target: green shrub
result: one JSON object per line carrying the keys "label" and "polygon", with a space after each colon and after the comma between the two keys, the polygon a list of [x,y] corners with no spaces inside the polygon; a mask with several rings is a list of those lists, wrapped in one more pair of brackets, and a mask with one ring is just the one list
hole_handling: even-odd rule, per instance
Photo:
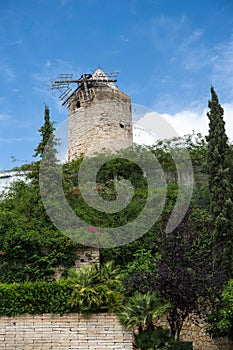
{"label": "green shrub", "polygon": [[123,304],[123,289],[122,282],[123,276],[120,272],[120,268],[114,266],[112,262],[108,262],[100,268],[96,265],[94,265],[90,268],[83,266],[79,271],[72,269],[70,269],[68,277],[68,282],[72,289],[72,294],[69,303],[73,306],[77,307],[83,314],[103,312],[115,312]]}
{"label": "green shrub", "polygon": [[193,350],[193,347],[192,342],[184,341],[176,341],[171,345],[169,345],[167,349],[170,350]]}
{"label": "green shrub", "polygon": [[23,314],[41,314],[46,313],[61,314],[74,312],[87,313],[112,312],[120,306],[123,300],[122,287],[122,277],[119,268],[113,266],[112,262],[108,262],[101,268],[95,265],[90,268],[84,267],[79,271],[72,270],[71,268],[68,279],[62,279],[58,281],[47,282],[43,281],[37,282],[31,282],[7,284],[0,284],[0,315],[4,315],[11,316]]}
{"label": "green shrub", "polygon": [[225,287],[222,293],[222,299],[220,303],[216,305],[216,309],[210,314],[208,318],[209,328],[209,332],[213,338],[227,337],[233,341],[233,279],[231,279]]}
{"label": "green shrub", "polygon": [[154,329],[152,333],[148,333],[146,329],[142,331],[137,334],[135,334],[135,345],[137,349],[146,350],[155,350],[153,349],[165,350],[168,348],[168,344],[170,344],[172,340],[169,330],[165,329],[160,328],[162,327],[158,327]]}
{"label": "green shrub", "polygon": [[54,313],[62,314],[72,312],[78,312],[77,308],[71,306],[68,301],[71,296],[72,290],[68,285],[67,281],[61,280],[58,282],[53,282],[49,283],[45,282],[37,282],[33,283],[29,282],[20,284],[16,283],[12,284],[0,284],[0,315],[13,316],[23,314],[33,314]]}

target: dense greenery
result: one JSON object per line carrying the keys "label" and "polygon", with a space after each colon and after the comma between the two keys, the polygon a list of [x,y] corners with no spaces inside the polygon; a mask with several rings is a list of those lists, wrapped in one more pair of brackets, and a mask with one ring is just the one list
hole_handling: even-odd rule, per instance
{"label": "dense greenery", "polygon": [[46,282],[31,282],[8,284],[0,284],[0,315],[5,315],[10,316],[29,313],[30,314],[57,313],[62,314],[72,312],[79,312],[83,314],[89,313],[108,312],[112,312],[118,309],[122,303],[123,298],[122,291],[122,277],[119,268],[115,268],[111,263],[107,263],[101,269],[94,265],[91,269],[83,267],[80,271],[70,270],[69,277],[48,283]]}
{"label": "dense greenery", "polygon": [[47,216],[37,190],[32,184],[26,184],[22,182],[16,182],[12,187],[5,200],[0,202],[0,231],[1,229],[0,242],[1,251],[0,258],[1,265],[0,274],[0,282],[7,282],[8,283],[26,281],[49,280],[53,279],[57,267],[62,265],[66,268],[73,266],[77,257],[76,254],[77,249],[80,245],[69,239],[57,230],[52,224]]}
{"label": "dense greenery", "polygon": [[209,121],[209,133],[207,137],[208,146],[207,153],[207,169],[209,176],[209,186],[211,202],[210,209],[213,219],[213,233],[214,255],[214,268],[221,266],[222,270],[226,270],[229,277],[233,277],[233,222],[232,218],[233,206],[233,200],[232,195],[233,187],[230,178],[230,164],[232,164],[232,160],[230,160],[230,151],[228,139],[225,130],[225,123],[223,119],[224,110],[219,103],[217,95],[215,92],[213,87],[211,87],[211,99],[208,103],[210,110],[207,114]]}
{"label": "dense greenery", "polygon": [[82,313],[109,312],[113,312],[119,309],[123,302],[123,284],[122,286],[123,275],[119,268],[114,266],[112,262],[108,262],[100,268],[96,265],[94,265],[90,268],[84,266],[79,271],[71,269],[67,280],[72,289],[72,294],[69,303],[73,306],[77,307]]}
{"label": "dense greenery", "polygon": [[[54,279],[56,273],[56,269],[63,265],[66,270],[75,264],[77,257],[76,250],[81,246],[69,239],[56,229],[51,222],[44,208],[41,198],[39,184],[39,167],[41,159],[40,159],[27,168],[27,175],[31,181],[26,183],[22,181],[18,181],[12,184],[9,190],[0,202],[0,262],[1,266],[0,273],[0,282],[5,283],[46,280],[50,281]],[[41,137],[41,141],[35,151],[36,156],[42,156],[46,143],[51,138],[49,153],[50,160],[56,162],[56,141],[53,134],[54,128],[50,120],[48,107],[45,107],[44,120],[44,124],[40,129]]]}
{"label": "dense greenery", "polygon": [[[233,147],[227,142],[222,115],[223,111],[212,87],[212,99],[209,103],[210,131],[206,141],[201,135],[189,135],[171,140],[159,141],[152,147],[134,147],[138,157],[150,163],[149,152],[154,154],[170,179],[164,187],[159,178],[155,178],[152,204],[159,200],[162,192],[166,186],[166,200],[161,216],[144,236],[126,245],[108,249],[101,249],[100,268],[94,265],[91,269],[83,268],[78,272],[73,269],[80,244],[70,239],[57,229],[50,220],[42,203],[39,185],[39,166],[46,146],[48,152],[45,160],[49,166],[57,165],[56,152],[57,141],[54,136],[54,127],[50,119],[48,106],[44,109],[44,125],[40,128],[41,140],[34,153],[39,159],[26,167],[30,181],[26,183],[21,181],[14,183],[3,197],[0,204],[0,314],[80,312],[84,313],[121,311],[122,322],[130,328],[138,327],[138,333],[135,338],[140,349],[192,349],[192,344],[179,342],[179,338],[183,323],[190,312],[205,318],[209,316],[213,336],[230,336],[233,324],[232,311],[232,294],[233,286],[231,282],[223,289],[232,275],[232,185],[233,173],[231,169],[233,162]],[[117,198],[116,180],[126,179],[131,182],[134,192],[131,202],[126,208],[116,213],[104,213],[87,205],[80,191],[78,173],[82,159],[63,165],[63,187],[65,195],[74,212],[87,223],[87,227],[78,231],[78,238],[90,235],[91,243],[101,242],[101,231],[96,230],[95,226],[106,228],[117,227],[135,219],[144,206],[147,199],[148,185],[146,176],[133,160],[129,161],[118,155],[115,160],[105,162],[98,173],[96,187],[91,189],[109,203]],[[180,150],[187,149],[192,159],[196,180],[189,209],[182,222],[173,232],[168,234],[165,229],[179,192],[175,174],[176,167],[170,152],[171,147]],[[152,321],[160,314],[165,312],[171,330],[155,328]],[[54,281],[57,271],[62,265],[64,269],[63,277],[59,282]],[[89,165],[90,171],[98,156],[91,159]],[[209,174],[209,182],[205,175],[199,182],[201,172]],[[43,167],[42,176],[46,176],[47,168]],[[92,240],[95,232],[96,242]]]}
{"label": "dense greenery", "polygon": [[73,307],[68,303],[69,297],[71,297],[72,290],[66,281],[62,280],[58,282],[54,281],[49,283],[45,282],[31,282],[8,284],[0,284],[0,315],[4,315],[11,316],[23,314],[32,314],[55,313],[60,314],[79,311],[78,309]]}
{"label": "dense greenery", "polygon": [[135,339],[135,345],[143,350],[148,348],[155,349],[168,345],[171,340],[171,338],[168,331],[166,330],[159,329],[155,326],[154,321],[165,314],[171,305],[162,303],[154,291],[154,293],[147,292],[146,294],[141,294],[136,291],[133,296],[128,299],[125,305],[123,305],[119,313],[119,317],[121,322],[126,329],[136,330]]}
{"label": "dense greenery", "polygon": [[171,329],[171,333],[173,337],[179,339],[180,332],[184,321],[190,313],[194,313],[198,316],[205,316],[207,311],[213,303],[220,299],[222,287],[225,281],[224,276],[219,269],[213,272],[212,265],[212,245],[210,232],[206,231],[205,226],[209,219],[208,213],[204,210],[190,209],[182,223],[172,234],[165,234],[163,230],[158,232],[154,240],[154,244],[157,248],[157,256],[150,256],[148,251],[144,261],[145,268],[132,270],[132,266],[136,265],[135,262],[128,267],[132,272],[125,282],[128,292],[132,293],[135,289],[143,293],[149,290],[158,292],[165,302],[170,302],[172,306],[166,315]]}
{"label": "dense greenery", "polygon": [[56,146],[58,145],[58,141],[55,137],[54,133],[55,129],[54,124],[50,119],[50,112],[48,106],[45,106],[44,111],[44,123],[40,129],[38,130],[40,134],[41,138],[41,140],[36,148],[33,156],[38,158],[39,156],[39,159],[32,164],[28,176],[33,184],[37,184],[38,186],[39,180],[39,173],[40,169],[41,159],[44,154],[45,148],[46,150],[46,158],[48,159],[44,160],[50,163],[49,164],[57,163],[56,150]]}
{"label": "dense greenery", "polygon": [[233,280],[230,280],[224,289],[222,295],[222,303],[218,306],[214,312],[209,315],[210,334],[214,337],[216,338],[223,337],[228,337],[233,340]]}

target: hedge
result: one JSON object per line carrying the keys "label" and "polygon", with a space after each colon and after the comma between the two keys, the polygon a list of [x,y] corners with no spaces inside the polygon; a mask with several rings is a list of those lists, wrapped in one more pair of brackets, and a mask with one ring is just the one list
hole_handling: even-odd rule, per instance
{"label": "hedge", "polygon": [[0,284],[0,315],[13,316],[23,314],[42,314],[46,313],[61,314],[73,312],[78,312],[77,307],[70,305],[69,301],[72,292],[72,288],[68,284],[66,280],[61,280],[48,283],[46,282],[34,282],[7,284]]}

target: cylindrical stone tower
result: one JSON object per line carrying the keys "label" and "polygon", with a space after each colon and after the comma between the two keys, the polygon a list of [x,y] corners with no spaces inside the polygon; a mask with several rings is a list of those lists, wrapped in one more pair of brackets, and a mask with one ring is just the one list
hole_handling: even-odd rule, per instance
{"label": "cylindrical stone tower", "polygon": [[87,153],[91,148],[95,153],[100,151],[104,148],[103,144],[109,141],[113,141],[110,147],[107,147],[107,151],[115,151],[121,148],[125,148],[131,145],[133,141],[132,123],[131,102],[130,97],[121,91],[102,70],[100,67],[91,75],[85,75],[83,83],[71,96],[69,100],[68,135],[68,157],[69,161],[76,159],[83,154]]}

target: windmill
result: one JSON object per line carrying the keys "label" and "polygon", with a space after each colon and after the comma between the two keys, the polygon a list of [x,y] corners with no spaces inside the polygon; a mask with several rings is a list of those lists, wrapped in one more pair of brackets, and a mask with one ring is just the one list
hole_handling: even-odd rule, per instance
{"label": "windmill", "polygon": [[[97,70],[92,74],[82,74],[79,79],[73,79],[73,74],[59,74],[57,80],[51,82],[51,90],[56,90],[60,93],[59,98],[62,102],[62,105],[70,106],[69,105],[71,97],[77,93],[82,90],[84,94],[85,101],[90,104],[91,98],[90,89],[94,87],[101,86],[109,86],[117,88],[113,83],[117,82],[117,78],[118,72],[113,72],[107,73],[103,72],[101,68],[97,68]],[[73,89],[71,87],[74,83],[78,86]]]}

